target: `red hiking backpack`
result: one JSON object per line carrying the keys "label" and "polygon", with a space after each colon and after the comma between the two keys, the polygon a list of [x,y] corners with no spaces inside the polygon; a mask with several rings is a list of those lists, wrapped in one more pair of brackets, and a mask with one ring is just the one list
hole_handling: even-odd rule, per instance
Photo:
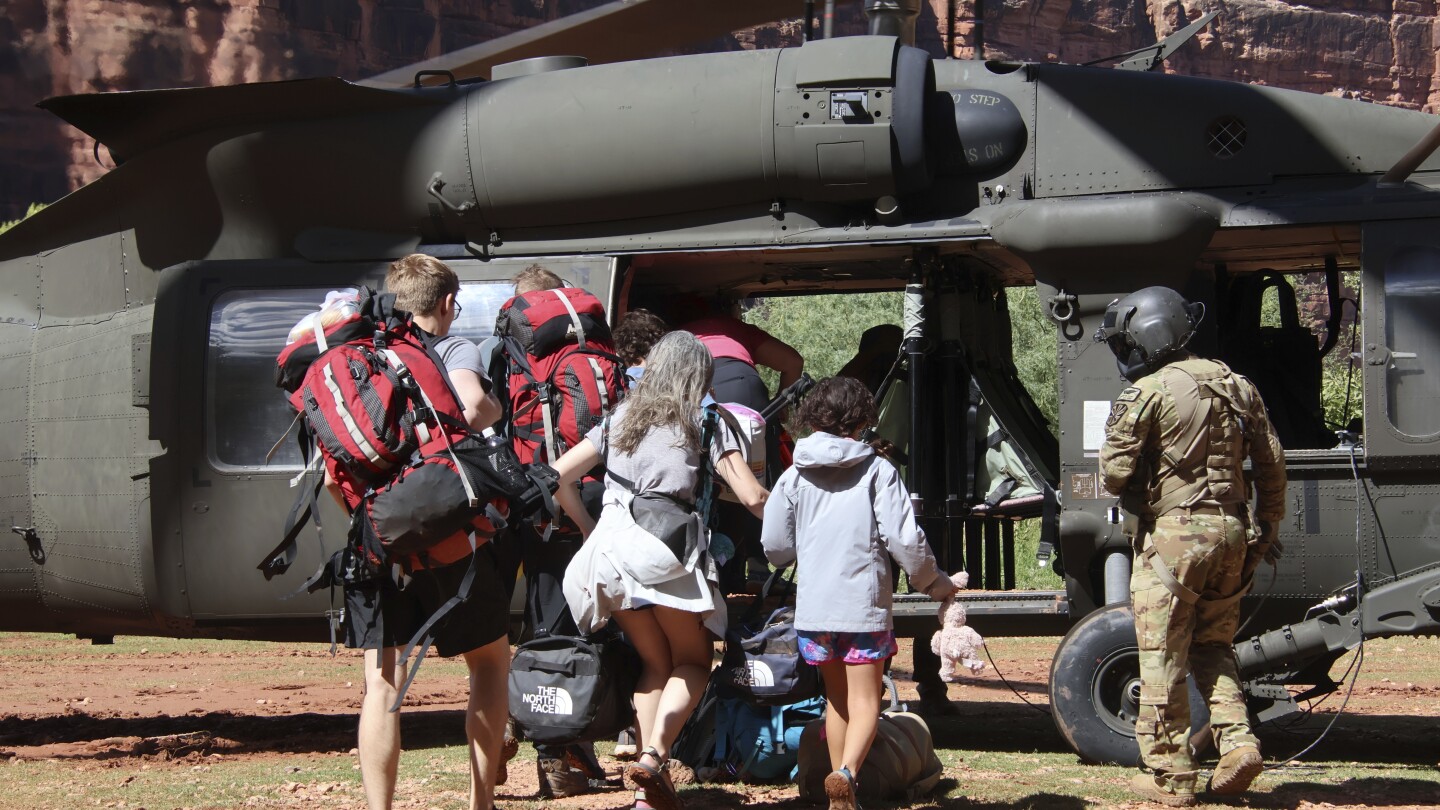
{"label": "red hiking backpack", "polygon": [[579,287],[528,292],[511,298],[499,310],[495,332],[501,343],[504,366],[491,375],[495,380],[505,379],[508,393],[505,403],[515,451],[521,462],[552,462],[577,443],[614,408],[623,395],[623,362],[617,357],[601,301]]}
{"label": "red hiking backpack", "polygon": [[321,485],[321,465],[339,486],[352,516],[351,544],[374,566],[396,562],[409,571],[456,562],[473,552],[470,533],[481,543],[503,525],[504,493],[461,460],[461,454],[487,453],[485,442],[471,434],[445,369],[407,313],[394,309],[393,298],[362,287],[354,300],[327,317],[318,317],[277,357],[276,384],[287,392],[301,426],[302,451],[309,462],[305,473],[319,478],[300,496],[287,521],[284,541],[259,567],[268,577],[287,568],[295,555],[294,542],[307,518],[319,516],[314,501]]}

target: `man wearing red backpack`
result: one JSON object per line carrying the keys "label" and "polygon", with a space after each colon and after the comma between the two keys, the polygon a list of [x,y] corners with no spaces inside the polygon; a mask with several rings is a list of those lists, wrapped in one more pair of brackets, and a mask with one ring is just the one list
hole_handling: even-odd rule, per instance
{"label": "man wearing red backpack", "polygon": [[[614,351],[602,304],[585,291],[565,286],[561,278],[541,265],[531,264],[514,277],[515,296],[501,308],[497,329],[508,370],[511,430],[520,459],[550,463],[576,442],[622,397],[623,368]],[[526,620],[536,638],[548,635],[580,636],[561,588],[566,568],[583,541],[577,528],[558,518],[542,532],[530,525],[521,525],[510,541],[518,544],[526,579]],[[590,780],[604,778],[590,745],[554,746],[537,744],[537,773],[541,798],[563,797],[590,792]],[[581,497],[594,518],[598,518],[604,484],[590,476],[581,482]],[[504,753],[512,757],[517,746],[508,739]]]}
{"label": "man wearing red backpack", "polygon": [[[346,646],[365,649],[365,688],[359,723],[359,757],[367,802],[371,810],[389,809],[393,801],[401,747],[399,712],[390,711],[404,674],[397,665],[401,647],[440,606],[456,594],[472,561],[468,558],[438,568],[416,571],[402,589],[389,570],[369,582],[345,585]],[[507,684],[509,658],[507,593],[490,544],[475,551],[476,578],[467,600],[448,613],[436,629],[435,646],[442,657],[461,655],[469,670],[469,697],[465,718],[471,774],[470,810],[492,810],[495,776],[508,709]],[[427,342],[444,363],[448,378],[464,407],[465,420],[474,431],[490,426],[501,412],[473,342],[447,333],[460,313],[458,277],[446,264],[428,255],[413,254],[392,263],[386,277],[386,290],[396,295],[396,307],[411,312],[414,324],[426,333]]]}

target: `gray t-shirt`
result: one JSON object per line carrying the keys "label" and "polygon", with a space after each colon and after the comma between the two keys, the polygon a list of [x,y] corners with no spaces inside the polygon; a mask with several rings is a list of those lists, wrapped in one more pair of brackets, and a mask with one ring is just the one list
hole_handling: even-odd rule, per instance
{"label": "gray t-shirt", "polygon": [[433,347],[443,364],[447,372],[462,369],[472,371],[480,377],[482,388],[488,394],[492,389],[492,383],[482,364],[479,348],[474,342],[457,335],[448,335],[435,341]]}
{"label": "gray t-shirt", "polygon": [[[642,440],[633,454],[623,454],[611,446],[606,462],[608,471],[633,483],[639,492],[657,492],[687,501],[695,500],[699,469],[699,453],[682,442],[682,433],[672,425],[653,428]],[[742,450],[741,445],[722,419],[711,446],[711,463],[716,465],[727,452]],[[604,456],[606,449],[604,442],[605,426],[603,422],[587,433],[586,437]],[[610,434],[612,438],[625,418],[629,403],[622,403],[611,417]],[[606,488],[626,489],[606,475]],[[700,424],[700,416],[697,412],[696,423]]]}

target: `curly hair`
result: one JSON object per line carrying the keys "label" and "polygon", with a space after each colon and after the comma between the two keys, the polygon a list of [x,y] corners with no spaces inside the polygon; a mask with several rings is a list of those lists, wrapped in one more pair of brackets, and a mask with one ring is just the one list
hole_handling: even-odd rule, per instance
{"label": "curly hair", "polygon": [[865,427],[872,425],[878,418],[877,406],[872,395],[860,381],[849,377],[830,377],[822,380],[806,395],[799,407],[798,418],[801,425],[812,431],[824,432],[839,436],[848,436]]}
{"label": "curly hair", "polygon": [[636,366],[645,360],[654,344],[669,331],[669,327],[664,320],[649,310],[641,308],[627,311],[613,331],[613,338],[616,352],[627,366]]}
{"label": "curly hair", "polygon": [[653,346],[647,359],[646,371],[635,388],[627,396],[625,417],[614,427],[613,447],[623,453],[633,454],[643,439],[655,428],[667,425],[675,427],[681,433],[678,445],[700,449],[701,435],[696,418],[701,402],[711,383],[713,360],[709,351],[691,332],[675,331],[665,335]]}

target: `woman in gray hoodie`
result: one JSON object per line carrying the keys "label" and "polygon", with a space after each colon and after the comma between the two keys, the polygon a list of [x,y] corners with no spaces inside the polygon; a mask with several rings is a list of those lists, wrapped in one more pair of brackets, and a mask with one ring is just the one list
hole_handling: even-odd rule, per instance
{"label": "woman in gray hoodie", "polygon": [[880,711],[884,662],[898,650],[893,628],[890,558],[895,557],[913,584],[938,601],[958,590],[948,576],[941,572],[913,513],[909,496],[895,467],[857,437],[877,419],[875,400],[862,383],[849,377],[822,379],[804,400],[797,415],[802,426],[814,431],[795,445],[794,465],[779,478],[766,503],[762,541],[768,560],[779,567],[796,561],[799,573],[795,623],[804,660],[819,667],[827,695],[826,738],[833,772],[824,781],[831,810],[855,810],[855,779],[874,739]]}

